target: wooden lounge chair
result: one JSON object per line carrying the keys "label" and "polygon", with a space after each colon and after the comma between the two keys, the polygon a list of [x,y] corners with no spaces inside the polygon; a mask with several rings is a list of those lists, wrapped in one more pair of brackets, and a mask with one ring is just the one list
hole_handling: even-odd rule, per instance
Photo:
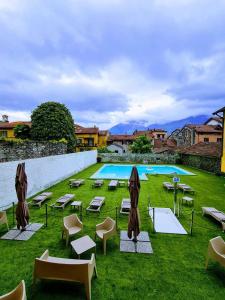
{"label": "wooden lounge chair", "polygon": [[25,283],[23,279],[18,286],[12,291],[2,296],[0,296],[0,299],[3,300],[25,300],[27,299],[26,294],[26,292]]}
{"label": "wooden lounge chair", "polygon": [[225,267],[225,243],[221,236],[219,236],[214,238],[209,241],[208,250],[207,254],[205,267],[208,268],[208,264],[210,258],[211,259],[218,262],[219,263],[224,267]]}
{"label": "wooden lounge chair", "polygon": [[115,190],[117,188],[118,184],[118,180],[111,180],[109,184],[108,185],[108,190]]}
{"label": "wooden lounge chair", "polygon": [[103,222],[97,225],[96,224],[96,229],[95,240],[97,236],[98,237],[102,240],[103,240],[103,247],[104,255],[106,255],[106,243],[107,239],[108,239],[113,236],[117,234],[116,227],[116,222],[112,219],[109,217],[107,217]]}
{"label": "wooden lounge chair", "polygon": [[120,213],[123,214],[129,214],[131,206],[130,201],[130,199],[128,198],[124,198],[123,200],[122,198]]}
{"label": "wooden lounge chair", "polygon": [[179,188],[182,192],[183,190],[183,193],[188,192],[194,194],[195,192],[195,190],[193,189],[188,185],[180,183],[177,184],[178,190]]}
{"label": "wooden lounge chair", "polygon": [[222,229],[224,232],[225,228],[225,213],[222,212],[212,207],[202,207],[202,211],[203,215],[209,215],[219,222],[220,222],[222,226]]}
{"label": "wooden lounge chair", "polygon": [[74,194],[65,194],[65,195],[59,198],[55,203],[50,206],[53,208],[60,208],[64,209],[65,207],[75,196]]}
{"label": "wooden lounge chair", "polygon": [[30,203],[34,206],[39,206],[39,208],[41,207],[42,203],[48,199],[50,199],[53,193],[51,192],[43,192],[32,199],[32,203]]}
{"label": "wooden lounge chair", "polygon": [[170,190],[174,190],[174,184],[173,184],[169,182],[163,182],[163,187],[167,189],[169,191]]}
{"label": "wooden lounge chair", "polygon": [[33,283],[35,284],[36,280],[39,279],[57,280],[83,283],[85,286],[86,294],[86,298],[89,300],[91,299],[91,281],[94,271],[97,278],[97,271],[95,257],[93,253],[90,260],[72,259],[65,258],[61,258],[49,256],[49,252],[47,249],[40,258],[35,258],[33,277]]}
{"label": "wooden lounge chair", "polygon": [[66,242],[66,246],[68,245],[69,239],[72,235],[73,236],[79,232],[83,229],[83,225],[79,218],[78,218],[77,214],[73,214],[68,216],[67,216],[63,218],[63,222],[62,239],[63,239],[65,234]]}
{"label": "wooden lounge chair", "polygon": [[8,230],[9,230],[8,221],[6,211],[0,211],[0,224],[6,224]]}
{"label": "wooden lounge chair", "polygon": [[103,205],[105,201],[105,197],[101,197],[97,196],[93,199],[92,199],[89,205],[86,209],[86,211],[99,212],[100,212],[101,208]]}
{"label": "wooden lounge chair", "polygon": [[104,184],[104,180],[95,180],[92,185],[92,188],[95,188],[100,187]]}
{"label": "wooden lounge chair", "polygon": [[70,188],[74,187],[78,187],[84,184],[85,182],[85,180],[83,179],[76,179],[78,180],[71,181],[70,184]]}

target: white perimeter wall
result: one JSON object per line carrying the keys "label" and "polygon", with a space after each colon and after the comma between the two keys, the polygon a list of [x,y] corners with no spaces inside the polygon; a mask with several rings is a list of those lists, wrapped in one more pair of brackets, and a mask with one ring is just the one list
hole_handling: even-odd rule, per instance
{"label": "white perimeter wall", "polygon": [[10,205],[14,202],[17,202],[17,198],[15,190],[15,179],[16,171],[18,163],[25,162],[25,168],[27,176],[28,182],[28,191],[27,198],[74,174],[79,172],[91,165],[96,163],[97,155],[97,150],[88,151],[62,155],[50,156],[41,158],[22,160],[24,161],[15,161],[3,163],[0,163],[0,206]]}

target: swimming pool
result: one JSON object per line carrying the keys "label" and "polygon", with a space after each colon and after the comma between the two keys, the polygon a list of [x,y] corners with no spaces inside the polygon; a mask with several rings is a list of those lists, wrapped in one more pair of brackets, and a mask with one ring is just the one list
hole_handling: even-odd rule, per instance
{"label": "swimming pool", "polygon": [[[129,179],[133,165],[120,165],[108,164],[104,164],[97,172],[93,174],[90,178],[95,179]],[[138,170],[139,176],[141,180],[148,180],[146,174],[154,175],[159,174],[163,174],[170,175],[168,174],[181,175],[194,175],[193,173],[186,171],[182,168],[170,165],[136,165]]]}

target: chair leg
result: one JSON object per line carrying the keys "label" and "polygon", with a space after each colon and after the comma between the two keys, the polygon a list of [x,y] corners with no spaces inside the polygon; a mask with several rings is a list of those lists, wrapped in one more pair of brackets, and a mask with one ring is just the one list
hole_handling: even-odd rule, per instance
{"label": "chair leg", "polygon": [[103,239],[103,245],[104,255],[106,255],[106,240]]}
{"label": "chair leg", "polygon": [[66,246],[68,246],[69,240],[69,235],[67,233],[66,240]]}

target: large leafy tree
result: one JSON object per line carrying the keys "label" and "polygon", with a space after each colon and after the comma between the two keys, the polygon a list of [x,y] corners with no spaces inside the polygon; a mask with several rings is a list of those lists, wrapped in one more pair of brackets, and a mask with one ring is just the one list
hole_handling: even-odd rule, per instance
{"label": "large leafy tree", "polygon": [[142,153],[140,154],[146,153],[150,153],[152,152],[151,148],[152,149],[151,139],[149,139],[145,136],[140,136],[136,138],[130,147],[132,153]]}
{"label": "large leafy tree", "polygon": [[66,107],[66,106],[57,102],[45,102],[39,106],[32,112],[31,119],[32,123],[31,130],[31,138],[34,140],[57,140],[66,139],[68,143],[68,152],[74,152],[75,143],[74,122],[72,116],[70,112]]}

